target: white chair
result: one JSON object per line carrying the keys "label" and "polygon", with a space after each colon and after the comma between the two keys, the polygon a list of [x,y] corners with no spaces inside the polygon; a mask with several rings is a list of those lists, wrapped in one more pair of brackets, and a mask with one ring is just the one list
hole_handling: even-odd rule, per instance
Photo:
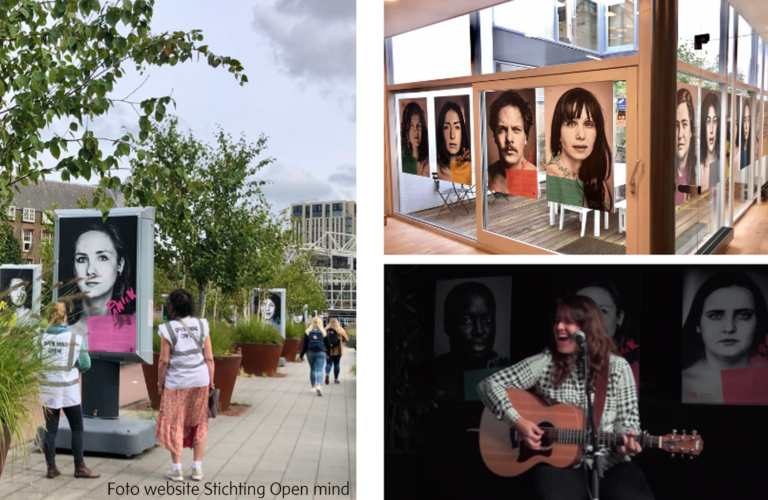
{"label": "white chair", "polygon": [[[564,229],[563,228],[564,222],[564,215],[566,210],[574,211],[579,213],[579,217],[581,222],[581,237],[584,237],[586,228],[586,224],[589,212],[593,209],[562,204],[560,204],[561,209],[560,220],[560,230]],[[600,219],[596,218],[596,227],[595,231],[597,236],[599,236],[599,220]]]}
{"label": "white chair", "polygon": [[615,208],[618,209],[619,217],[619,233],[626,232],[626,213],[627,201],[623,200],[615,204]]}

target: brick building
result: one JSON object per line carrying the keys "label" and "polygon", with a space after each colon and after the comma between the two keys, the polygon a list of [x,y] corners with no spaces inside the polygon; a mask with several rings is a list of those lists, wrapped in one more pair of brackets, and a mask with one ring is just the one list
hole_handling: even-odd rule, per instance
{"label": "brick building", "polygon": [[[19,185],[19,192],[14,193],[14,199],[8,207],[7,219],[13,224],[15,236],[21,241],[23,260],[31,264],[37,264],[41,263],[38,249],[44,238],[50,238],[54,235],[45,231],[44,222],[48,217],[53,222],[52,204],[56,203],[58,209],[78,209],[77,200],[84,197],[90,202],[96,187],[90,185],[78,184],[70,182],[41,181],[37,184],[30,183],[27,187]],[[115,207],[122,206],[123,199],[122,195],[116,195],[111,191],[107,192],[115,201]]]}

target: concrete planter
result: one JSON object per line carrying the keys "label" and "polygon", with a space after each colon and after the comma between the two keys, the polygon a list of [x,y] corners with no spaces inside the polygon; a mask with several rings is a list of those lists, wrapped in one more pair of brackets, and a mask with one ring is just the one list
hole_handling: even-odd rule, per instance
{"label": "concrete planter", "polygon": [[285,358],[289,362],[296,362],[298,354],[301,348],[302,343],[302,339],[286,339],[284,342],[282,351],[281,356]]}
{"label": "concrete planter", "polygon": [[232,351],[237,352],[239,350],[242,355],[242,361],[241,366],[246,373],[257,376],[261,376],[265,374],[270,377],[275,376],[283,348],[281,344],[232,343]]}
{"label": "concrete planter", "polygon": [[157,390],[158,388],[158,375],[159,353],[153,353],[153,365],[141,364],[147,391],[151,407],[156,410],[159,410],[160,406],[160,397]]}
{"label": "concrete planter", "polygon": [[242,355],[230,355],[226,356],[214,356],[215,367],[214,370],[214,384],[216,388],[220,389],[219,402],[219,411],[226,411],[229,407],[231,398],[243,358]]}

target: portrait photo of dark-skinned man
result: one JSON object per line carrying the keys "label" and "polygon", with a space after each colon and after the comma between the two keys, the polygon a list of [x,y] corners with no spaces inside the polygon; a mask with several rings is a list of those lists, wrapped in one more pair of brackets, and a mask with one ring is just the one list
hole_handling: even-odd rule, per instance
{"label": "portrait photo of dark-skinned man", "polygon": [[[493,369],[507,364],[509,321],[507,307],[505,313],[499,310],[498,304],[509,304],[510,278],[504,278],[480,278],[461,282],[451,281],[438,282],[437,286],[435,351],[437,355],[435,362],[435,385],[439,397],[447,399],[465,399],[468,376],[472,378]],[[498,316],[507,316],[506,321]],[[496,332],[506,332],[499,336]],[[469,396],[474,400],[474,393]]]}

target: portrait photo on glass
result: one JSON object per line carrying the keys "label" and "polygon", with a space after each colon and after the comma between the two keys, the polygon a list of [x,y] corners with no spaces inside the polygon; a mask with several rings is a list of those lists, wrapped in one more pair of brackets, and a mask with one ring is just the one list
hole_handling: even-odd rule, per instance
{"label": "portrait photo on glass", "polygon": [[537,189],[536,107],[535,89],[515,89],[511,90],[489,92],[485,93],[487,131],[486,136],[486,145],[488,189],[493,192],[538,198]]}
{"label": "portrait photo on glass", "polygon": [[399,137],[401,148],[401,168],[403,173],[418,175],[424,177],[430,177],[428,134],[427,101],[425,97],[415,99],[399,99],[400,114],[400,132]]}
{"label": "portrait photo on glass", "polygon": [[131,216],[110,217],[105,221],[100,217],[63,217],[58,220],[58,240],[57,271],[58,281],[62,283],[58,290],[58,300],[68,304],[68,316],[69,330],[80,336],[88,335],[89,349],[93,351],[114,352],[135,352],[136,347],[137,259],[137,240],[138,218]]}
{"label": "portrait photo on glass", "polygon": [[720,116],[722,92],[706,89],[701,89],[700,139],[699,156],[699,184],[703,193],[716,186],[719,182],[720,170],[721,146],[720,142],[721,120]]}
{"label": "portrait photo on glass", "polygon": [[752,103],[750,97],[740,96],[741,103],[740,108],[739,148],[740,154],[740,170],[748,167],[752,162],[752,158],[751,154],[752,148],[753,136],[751,128],[752,108]]}
{"label": "portrait photo on glass", "polygon": [[677,86],[676,111],[675,176],[675,205],[679,206],[690,199],[692,194],[679,192],[678,185],[697,185],[696,174],[697,159],[696,154],[696,141],[697,137],[696,126],[696,104],[698,100],[698,87],[678,82]]}
{"label": "portrait photo on glass", "polygon": [[546,171],[546,201],[603,211],[612,212],[614,203],[613,122],[613,81],[580,84],[576,87],[562,86],[545,88],[546,150],[549,155]]}
{"label": "portrait photo on glass", "polygon": [[437,171],[439,179],[446,180],[465,185],[474,185],[471,156],[471,144],[472,138],[470,126],[470,101],[468,95],[434,97],[434,108],[438,118],[435,124],[435,130],[437,157]]}
{"label": "portrait photo on glass", "polygon": [[682,401],[686,403],[709,404],[768,404],[768,306],[765,301],[768,296],[768,274],[762,271],[706,267],[692,267],[685,272],[683,285],[682,386]]}
{"label": "portrait photo on glass", "polygon": [[435,383],[438,399],[478,400],[476,385],[484,378],[504,367],[509,366],[510,328],[510,313],[512,277],[486,277],[465,279],[436,281],[434,353],[435,357]]}
{"label": "portrait photo on glass", "polygon": [[4,267],[0,269],[0,294],[2,298],[0,302],[2,309],[9,307],[15,312],[17,319],[19,319],[27,314],[32,310],[33,300],[33,284],[34,274],[33,269],[8,268]]}

